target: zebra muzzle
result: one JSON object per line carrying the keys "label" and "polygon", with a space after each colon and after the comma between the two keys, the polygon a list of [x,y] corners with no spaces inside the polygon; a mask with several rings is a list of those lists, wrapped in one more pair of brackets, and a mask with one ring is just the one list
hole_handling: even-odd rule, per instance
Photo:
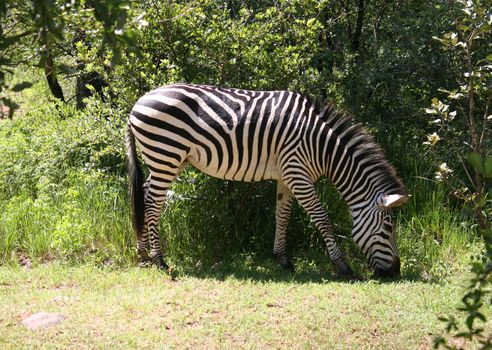
{"label": "zebra muzzle", "polygon": [[375,269],[375,276],[381,278],[392,278],[396,277],[400,275],[400,269],[401,265],[399,256],[395,256],[391,265],[388,269]]}

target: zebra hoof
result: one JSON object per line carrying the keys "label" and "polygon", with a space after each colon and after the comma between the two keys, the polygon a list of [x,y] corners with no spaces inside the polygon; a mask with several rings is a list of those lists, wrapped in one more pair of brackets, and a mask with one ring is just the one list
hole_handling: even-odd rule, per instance
{"label": "zebra hoof", "polygon": [[144,268],[148,268],[152,266],[153,264],[153,262],[149,259],[146,260],[142,259],[138,262],[138,267]]}
{"label": "zebra hoof", "polygon": [[152,266],[153,264],[153,262],[151,258],[146,254],[139,254],[138,259],[138,266],[142,268],[148,268]]}
{"label": "zebra hoof", "polygon": [[353,271],[349,266],[343,266],[345,267],[339,269],[338,273],[336,276],[337,279],[340,279],[346,281],[356,281],[361,280],[360,276],[356,275]]}
{"label": "zebra hoof", "polygon": [[347,275],[339,275],[339,277],[338,278],[343,281],[352,282],[360,281],[364,280],[358,275],[354,273],[353,274]]}
{"label": "zebra hoof", "polygon": [[290,272],[295,272],[294,266],[283,253],[282,255],[274,252],[273,255],[283,270]]}
{"label": "zebra hoof", "polygon": [[285,271],[293,273],[295,272],[295,270],[294,266],[290,261],[286,260],[288,261],[284,263],[280,263],[281,268]]}
{"label": "zebra hoof", "polygon": [[155,266],[160,270],[165,271],[163,272],[168,272],[169,268],[167,264],[164,261],[162,256],[157,256],[152,259]]}

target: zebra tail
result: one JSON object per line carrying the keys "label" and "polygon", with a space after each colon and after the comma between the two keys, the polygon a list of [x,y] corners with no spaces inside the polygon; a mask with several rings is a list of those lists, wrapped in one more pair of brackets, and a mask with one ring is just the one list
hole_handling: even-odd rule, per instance
{"label": "zebra tail", "polygon": [[143,183],[144,176],[137,154],[136,149],[135,138],[130,126],[128,123],[126,134],[126,141],[127,155],[129,178],[129,192],[131,204],[132,218],[132,223],[138,239],[142,238],[144,227],[144,219],[145,207]]}

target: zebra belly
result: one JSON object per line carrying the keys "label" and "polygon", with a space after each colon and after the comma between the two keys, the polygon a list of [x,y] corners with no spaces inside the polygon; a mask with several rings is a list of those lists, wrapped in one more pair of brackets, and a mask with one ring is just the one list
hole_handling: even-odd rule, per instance
{"label": "zebra belly", "polygon": [[210,160],[205,156],[204,151],[197,147],[190,151],[187,159],[188,163],[204,173],[213,177],[229,180],[248,182],[255,182],[265,180],[278,180],[280,176],[278,170],[275,159],[268,159],[268,157],[251,162],[249,167],[245,167],[243,162],[236,162],[232,161],[232,165],[238,165],[229,168],[226,166],[228,163],[228,157],[226,154],[222,160],[223,167],[217,168],[218,161],[214,157]]}

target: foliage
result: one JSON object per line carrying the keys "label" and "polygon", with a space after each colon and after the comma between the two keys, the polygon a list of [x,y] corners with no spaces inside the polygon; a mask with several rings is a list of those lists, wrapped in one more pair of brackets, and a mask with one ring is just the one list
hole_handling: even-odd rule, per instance
{"label": "foliage", "polygon": [[[34,262],[55,259],[73,261],[92,261],[102,264],[133,264],[135,241],[130,225],[126,195],[126,172],[123,152],[121,117],[115,114],[111,119],[107,105],[96,98],[88,99],[85,111],[78,111],[73,107],[64,105],[33,108],[22,117],[0,123],[0,208],[0,258],[2,262]],[[191,168],[182,174],[174,185],[160,227],[168,261],[178,267],[209,266],[227,261],[255,258],[263,261],[271,256],[274,231],[275,185],[271,183],[240,184],[211,178]],[[419,180],[408,179],[407,183],[414,193],[414,201],[398,218],[398,238],[403,264],[403,275],[407,278],[439,282],[446,280],[459,270],[470,253],[474,251],[472,228],[461,222],[467,218],[444,206],[447,193],[438,187],[431,190]],[[327,257],[323,257],[322,238],[302,210],[296,204],[288,233],[289,252],[299,264],[307,264],[327,274],[329,270]],[[349,213],[339,194],[324,180],[318,184],[318,191],[335,225],[334,233],[342,237],[348,237],[351,229]],[[349,239],[340,238],[340,242],[357,271],[364,275],[367,268],[363,256]],[[414,173],[424,173],[432,160],[418,161],[420,148],[416,147],[400,160]],[[406,145],[406,138],[398,138],[395,130],[392,149],[394,153]]]}
{"label": "foliage", "polygon": [[[440,320],[447,323],[446,329],[448,333],[453,333],[455,337],[470,340],[478,341],[480,344],[480,349],[492,349],[492,333],[485,326],[487,323],[487,316],[486,312],[492,304],[492,229],[491,227],[480,230],[484,245],[482,253],[477,255],[472,263],[471,268],[472,275],[470,283],[466,292],[462,299],[462,305],[457,309],[464,318],[464,327],[457,318],[453,315],[446,317],[440,317]],[[449,345],[445,338],[441,337],[436,337],[434,345],[435,348],[443,347],[447,349],[457,349],[456,345]],[[487,211],[486,215],[492,215],[492,184],[489,189],[489,194],[482,209]],[[486,179],[492,180],[492,176],[482,170],[481,175]],[[480,169],[485,169],[486,163],[480,163]],[[492,161],[492,157],[489,157],[487,161]]]}
{"label": "foliage", "polygon": [[[462,14],[455,22],[455,31],[447,33],[441,38],[435,38],[442,43],[444,48],[451,52],[455,67],[454,75],[459,84],[457,88],[440,90],[445,94],[444,102],[436,97],[432,99],[432,106],[425,111],[432,117],[432,123],[439,127],[438,131],[428,135],[425,144],[429,145],[434,152],[440,152],[437,148],[441,143],[445,151],[445,157],[449,159],[449,154],[461,160],[467,178],[460,180],[461,187],[454,189],[454,194],[465,200],[475,209],[476,217],[482,229],[489,228],[491,219],[484,212],[484,204],[487,187],[487,180],[483,176],[492,176],[492,161],[485,160],[485,164],[481,170],[481,158],[485,159],[492,155],[492,137],[489,124],[491,117],[489,108],[492,103],[491,75],[492,71],[492,13],[485,3],[469,1],[460,1],[462,8]],[[447,162],[442,162],[436,173],[436,180],[446,180],[452,176],[453,169],[448,166]],[[464,161],[468,153],[473,153],[470,157],[471,169],[467,166],[468,162]]]}
{"label": "foliage", "polygon": [[[430,128],[418,115],[438,86],[451,86],[454,66],[449,53],[435,50],[439,43],[430,39],[431,34],[448,30],[457,10],[447,2],[412,1],[386,2],[311,0],[275,1],[230,0],[107,2],[76,1],[67,5],[62,1],[50,1],[45,20],[35,21],[36,8],[33,1],[11,1],[7,2],[7,20],[1,24],[8,35],[25,32],[29,41],[14,40],[9,52],[11,62],[39,66],[42,45],[35,33],[44,32],[66,103],[55,103],[40,99],[41,110],[29,105],[18,120],[2,124],[0,188],[0,207],[6,208],[1,220],[10,224],[3,257],[13,250],[34,259],[52,255],[77,259],[88,255],[95,244],[102,258],[115,250],[110,245],[122,247],[124,260],[131,260],[134,245],[126,213],[122,134],[129,109],[139,96],[157,86],[181,81],[260,89],[296,89],[321,100],[331,99],[355,113],[358,120],[365,121],[399,171],[413,196],[413,202],[397,217],[404,275],[438,282],[450,275],[441,268],[447,261],[462,262],[473,249],[473,232],[467,212],[448,199],[446,190],[440,185],[422,181],[434,162],[434,155],[422,153],[418,140]],[[260,257],[270,256],[274,233],[274,184],[243,184],[218,181],[189,168],[177,181],[160,227],[171,260],[193,266],[200,261],[205,265],[253,251]],[[349,238],[351,224],[347,209],[334,189],[324,182],[319,184],[320,195],[335,225],[335,233],[358,269],[364,271],[364,260]],[[306,215],[295,205],[288,236],[289,251],[295,256],[314,250],[312,259],[322,262],[322,239]],[[77,92],[81,86],[99,95],[74,106],[71,90]],[[14,100],[22,102],[25,91],[10,93]],[[103,82],[98,86],[90,74],[96,74]],[[43,245],[36,240],[52,242]],[[459,254],[464,246],[467,254]]]}
{"label": "foliage", "polygon": [[[447,163],[441,161],[435,176],[437,180],[446,182],[453,190],[454,194],[473,210],[484,242],[484,250],[472,264],[473,277],[467,292],[462,300],[463,306],[458,309],[466,315],[464,331],[460,330],[460,325],[455,316],[441,319],[447,323],[447,332],[454,332],[456,337],[479,340],[483,349],[490,349],[492,345],[492,336],[476,323],[486,324],[487,320],[483,310],[492,303],[490,292],[492,265],[492,184],[492,170],[491,135],[489,123],[491,116],[489,110],[492,100],[491,74],[492,70],[492,11],[490,5],[477,1],[459,1],[461,13],[454,22],[455,30],[446,34],[441,38],[436,38],[450,52],[454,62],[456,79],[459,84],[458,88],[441,91],[446,94],[444,101],[433,97],[431,107],[425,110],[433,118],[432,123],[438,126],[439,130],[427,136],[426,143],[439,158],[451,154],[462,161],[463,173],[467,175],[465,179],[456,176],[454,171]],[[444,338],[438,337],[435,341],[435,347],[443,346],[449,349],[456,349],[456,345],[449,345]],[[439,146],[445,146],[445,153],[439,150]],[[469,152],[469,163],[464,160]]]}
{"label": "foliage", "polygon": [[[156,86],[178,81],[203,83],[259,89],[292,89],[304,91],[323,100],[328,97],[340,102],[366,120],[408,118],[415,116],[415,106],[423,105],[433,87],[446,85],[447,60],[445,55],[436,55],[432,44],[423,33],[432,33],[444,29],[452,12],[446,2],[435,6],[425,1],[403,2],[400,7],[384,2],[349,1],[345,2],[300,0],[289,2],[279,1],[227,1],[202,0],[193,2],[173,1],[147,1],[136,3],[118,0],[101,2],[79,1],[66,5],[64,1],[53,1],[47,6],[32,6],[31,1],[8,1],[7,21],[3,26],[16,33],[26,33],[36,44],[36,50],[26,41],[14,40],[15,45],[10,50],[12,63],[38,64],[44,51],[52,60],[52,77],[65,74],[78,77],[78,96],[87,84],[108,86],[111,94],[123,97],[115,102],[126,108],[141,94]],[[37,34],[46,32],[45,43],[39,42]],[[431,68],[439,65],[439,75]],[[43,17],[33,20],[41,10]],[[63,92],[63,99],[72,99]]]}
{"label": "foliage", "polygon": [[2,261],[16,261],[21,255],[31,260],[61,257],[76,260],[98,259],[125,260],[126,255],[132,255],[130,244],[132,237],[127,217],[125,175],[123,146],[120,141],[122,136],[122,129],[117,122],[120,118],[111,120],[104,117],[107,111],[96,101],[87,105],[86,113],[80,113],[70,106],[47,107],[34,111],[15,121],[5,121],[0,127],[0,165],[0,212],[0,255]]}
{"label": "foliage", "polygon": [[[90,28],[92,45],[97,44],[97,51],[100,57],[105,52],[115,63],[119,60],[122,50],[134,47],[134,33],[130,30],[125,30],[129,0],[94,1],[84,0],[67,2],[63,0],[5,0],[0,3],[0,14],[4,19],[0,26],[0,106],[5,105],[9,107],[9,117],[12,117],[14,110],[20,107],[8,95],[22,90],[31,86],[33,82],[25,81],[12,86],[7,80],[13,72],[12,67],[20,65],[33,65],[42,68],[53,96],[64,103],[65,95],[58,81],[58,74],[72,70],[66,62],[66,57],[75,58],[74,49],[83,37],[83,33]],[[75,67],[84,68],[80,62]],[[96,26],[92,25],[92,18],[96,21]],[[85,21],[84,26],[79,25]],[[65,61],[61,62],[62,57]]]}

